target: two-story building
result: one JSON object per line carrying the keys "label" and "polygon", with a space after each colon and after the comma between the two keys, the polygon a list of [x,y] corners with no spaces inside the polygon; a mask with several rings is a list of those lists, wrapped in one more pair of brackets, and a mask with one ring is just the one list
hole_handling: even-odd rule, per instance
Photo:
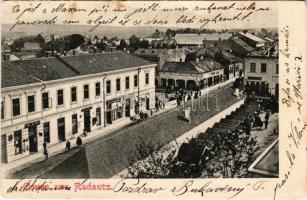
{"label": "two-story building", "polygon": [[130,54],[122,52],[110,52],[108,53],[58,57],[2,62],[1,91],[1,138],[2,162],[10,162],[42,150],[42,144],[45,140],[51,145],[76,137],[85,131],[89,132],[101,129],[102,133],[104,127],[114,124],[132,115],[141,110],[149,110],[154,108],[155,102],[155,64]]}
{"label": "two-story building", "polygon": [[244,76],[245,88],[247,92],[254,93],[258,95],[264,96],[273,95],[278,97],[278,90],[279,86],[278,77],[279,72],[278,57],[278,41],[275,42],[262,47],[257,48],[246,55],[244,59],[245,61],[244,72]]}

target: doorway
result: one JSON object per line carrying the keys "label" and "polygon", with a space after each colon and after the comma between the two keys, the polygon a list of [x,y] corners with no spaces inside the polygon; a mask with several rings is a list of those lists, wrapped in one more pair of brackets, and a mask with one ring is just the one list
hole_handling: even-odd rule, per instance
{"label": "doorway", "polygon": [[146,97],[146,110],[150,110],[150,101],[149,97]]}
{"label": "doorway", "polygon": [[89,110],[84,110],[84,130],[87,132],[91,132],[91,121],[90,110],[88,109]]}
{"label": "doorway", "polygon": [[57,120],[58,128],[58,140],[61,142],[66,140],[65,137],[65,118],[63,117],[64,118],[60,118]]}
{"label": "doorway", "polygon": [[130,117],[130,99],[125,99],[125,115],[126,117]]}
{"label": "doorway", "polygon": [[37,152],[37,126],[35,125],[33,126],[29,126],[28,130],[29,136],[29,151],[30,153]]}

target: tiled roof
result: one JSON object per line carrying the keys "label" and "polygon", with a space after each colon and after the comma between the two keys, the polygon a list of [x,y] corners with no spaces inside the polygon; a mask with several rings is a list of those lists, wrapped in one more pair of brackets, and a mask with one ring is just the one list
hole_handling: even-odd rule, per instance
{"label": "tiled roof", "polygon": [[271,44],[268,44],[262,47],[259,47],[248,53],[247,56],[258,57],[274,57],[274,58],[278,57],[278,51],[279,53],[278,46],[278,41],[276,41]]}
{"label": "tiled roof", "polygon": [[194,61],[193,64],[197,67],[199,72],[202,73],[208,72],[220,69],[223,69],[223,66],[219,63],[212,59],[206,58],[202,59],[201,59],[197,61]]}
{"label": "tiled roof", "polygon": [[33,59],[2,62],[2,74],[1,84],[1,88],[21,85],[43,81],[48,81],[60,79],[82,75],[92,74],[135,67],[152,64],[152,63],[136,56],[122,52],[110,52],[112,53],[93,54],[89,54],[76,56],[72,56],[53,58]]}
{"label": "tiled roof", "polygon": [[197,74],[198,74],[198,70],[195,67],[191,62],[165,62],[160,71],[163,72],[168,72],[183,73],[192,74],[190,73]]}
{"label": "tiled roof", "polygon": [[40,81],[36,79],[25,75],[27,74],[25,73],[24,73],[14,69],[14,68],[7,67],[7,65],[3,65],[2,63],[1,70],[1,86],[2,88],[14,86],[21,85],[29,84],[38,82]]}
{"label": "tiled roof", "polygon": [[157,57],[162,53],[166,52],[166,50],[164,49],[156,49],[154,48],[150,49],[146,49],[140,48],[133,52],[135,55],[139,56],[143,57],[141,56],[152,57]]}
{"label": "tiled roof", "polygon": [[21,85],[38,82],[43,81],[48,81],[76,76],[76,73],[74,72],[57,59],[55,58],[45,58],[41,59],[18,60],[14,61],[2,62],[2,68],[1,66],[2,73],[1,86],[2,88],[7,87]]}
{"label": "tiled roof", "polygon": [[97,54],[90,54],[86,55],[61,57],[62,59],[78,71],[79,71],[81,75],[92,74],[111,71],[123,69],[127,68],[131,68],[141,66],[153,64],[153,63],[138,57],[132,54],[124,53],[125,52],[115,51],[117,52],[112,52]]}

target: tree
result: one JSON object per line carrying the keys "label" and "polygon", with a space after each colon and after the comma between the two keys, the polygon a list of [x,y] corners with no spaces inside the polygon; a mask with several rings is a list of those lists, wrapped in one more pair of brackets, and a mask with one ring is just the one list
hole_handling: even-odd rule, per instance
{"label": "tree", "polygon": [[136,36],[134,35],[132,35],[129,39],[129,46],[133,51],[139,48],[141,43],[140,39]]}
{"label": "tree", "polygon": [[129,159],[130,164],[128,168],[128,173],[127,178],[164,178],[168,177],[175,161],[176,147],[172,144],[167,145],[163,147],[160,145],[155,145],[152,143],[145,143],[141,138],[139,143],[136,147],[137,151],[130,155],[128,159]]}
{"label": "tree", "polygon": [[122,50],[127,49],[128,45],[125,39],[121,39],[123,40],[120,40],[120,45],[119,43],[118,49]]}
{"label": "tree", "polygon": [[148,48],[149,46],[149,41],[145,40],[142,40],[140,44],[140,47],[143,48]]}
{"label": "tree", "polygon": [[69,36],[68,37],[69,42],[68,45],[68,49],[74,49],[76,48],[85,42],[85,40],[84,36],[83,36],[79,34],[73,34]]}

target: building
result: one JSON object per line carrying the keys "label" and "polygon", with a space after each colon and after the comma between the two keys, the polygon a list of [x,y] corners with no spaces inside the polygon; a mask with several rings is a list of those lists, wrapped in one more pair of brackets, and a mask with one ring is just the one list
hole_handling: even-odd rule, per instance
{"label": "building", "polygon": [[261,38],[257,36],[253,33],[250,33],[246,31],[242,32],[238,32],[238,36],[245,42],[249,45],[255,48],[257,47],[261,47],[265,45],[266,41]]}
{"label": "building", "polygon": [[222,65],[212,59],[208,58],[204,58],[202,59],[196,59],[196,61],[182,62],[165,62],[161,69],[159,70],[159,74],[157,78],[158,87],[163,88],[168,88],[173,89],[177,87],[179,88],[191,90],[197,90],[212,86],[217,84],[223,81],[223,72],[224,70]]}
{"label": "building", "polygon": [[278,81],[279,68],[278,61],[278,40],[273,43],[262,47],[257,48],[246,55],[245,60],[244,73],[244,77],[245,87],[247,92],[254,92],[258,95],[266,96],[271,95],[278,96],[278,90],[279,86]]}
{"label": "building", "polygon": [[203,44],[204,37],[202,35],[198,34],[176,34],[174,38],[176,43],[178,47],[183,48],[189,49],[192,50],[196,50],[202,47],[203,47],[204,43]]}
{"label": "building", "polygon": [[110,52],[108,53],[58,57],[2,62],[2,74],[1,129],[2,162],[10,162],[42,150],[42,144],[44,140],[52,145],[80,135],[85,131],[90,132],[110,125],[115,124],[125,118],[134,115],[141,110],[149,110],[155,107],[155,88],[154,84],[155,64],[133,55],[122,52]]}

